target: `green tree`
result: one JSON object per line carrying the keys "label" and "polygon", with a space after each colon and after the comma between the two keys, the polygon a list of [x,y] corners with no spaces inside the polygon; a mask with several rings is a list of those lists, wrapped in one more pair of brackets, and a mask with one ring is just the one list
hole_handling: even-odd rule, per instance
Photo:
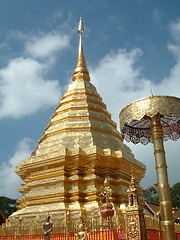
{"label": "green tree", "polygon": [[177,183],[173,185],[170,189],[171,197],[172,205],[175,209],[176,207],[179,208],[180,206],[180,182],[177,182]]}
{"label": "green tree", "polygon": [[144,197],[145,201],[153,204],[159,205],[159,200],[158,189],[157,184],[155,184],[142,191],[142,196]]}
{"label": "green tree", "polygon": [[12,213],[16,211],[16,208],[18,204],[17,205],[16,199],[11,199],[7,197],[3,196],[1,196],[0,199],[0,208],[4,213],[6,217],[7,217],[12,214]]}
{"label": "green tree", "polygon": [[[153,204],[159,205],[159,201],[158,188],[157,184],[155,184],[142,191],[142,194],[145,200],[146,201]],[[179,208],[180,206],[180,182],[176,182],[171,188],[170,186],[170,192],[172,204],[172,205],[175,209],[176,207]]]}

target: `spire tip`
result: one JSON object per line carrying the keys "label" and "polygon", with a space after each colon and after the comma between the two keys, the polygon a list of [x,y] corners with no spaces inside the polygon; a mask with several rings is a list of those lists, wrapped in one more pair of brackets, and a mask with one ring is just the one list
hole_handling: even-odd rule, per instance
{"label": "spire tip", "polygon": [[150,90],[150,97],[153,97],[153,93],[151,84],[149,84]]}
{"label": "spire tip", "polygon": [[82,11],[81,13],[78,27],[78,32],[81,36],[83,34],[84,30],[83,20]]}
{"label": "spire tip", "polygon": [[84,29],[82,13],[81,12],[78,28],[79,38],[79,42],[78,55],[76,65],[72,79],[73,81],[77,79],[90,80],[89,72],[88,71],[86,67],[86,63],[83,51],[82,39],[82,35],[84,31]]}

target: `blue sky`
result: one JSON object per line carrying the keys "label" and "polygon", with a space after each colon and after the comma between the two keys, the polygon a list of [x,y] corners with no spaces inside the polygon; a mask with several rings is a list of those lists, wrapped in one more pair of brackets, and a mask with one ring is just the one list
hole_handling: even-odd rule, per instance
{"label": "blue sky", "polygon": [[[91,80],[103,98],[114,121],[119,125],[118,115],[122,108],[132,101],[149,95],[149,85],[151,85],[154,95],[172,95],[180,98],[180,1],[174,0],[98,0],[0,0],[0,134],[0,156],[1,170],[0,195],[5,195],[11,197],[20,197],[17,190],[20,186],[20,180],[13,172],[14,166],[33,151],[42,135],[59,100],[62,96],[71,78],[74,69],[77,53],[78,38],[77,29],[80,13],[83,12],[85,29],[84,38],[84,50],[88,68],[90,72]],[[156,183],[156,174],[154,168],[154,160],[152,144],[145,146],[139,145],[128,144],[137,158],[147,165],[147,173],[142,182],[143,188]],[[165,144],[167,161],[169,168],[169,180],[171,185],[179,181],[179,174],[180,164],[179,157],[180,141],[175,142],[169,141]]]}

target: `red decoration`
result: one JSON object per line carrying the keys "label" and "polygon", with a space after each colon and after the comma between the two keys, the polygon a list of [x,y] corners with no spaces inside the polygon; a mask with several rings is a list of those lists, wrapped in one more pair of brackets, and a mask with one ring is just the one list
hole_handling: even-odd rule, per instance
{"label": "red decoration", "polygon": [[104,219],[108,219],[113,217],[114,213],[114,210],[112,209],[113,207],[111,203],[107,202],[103,204],[102,207],[101,214]]}

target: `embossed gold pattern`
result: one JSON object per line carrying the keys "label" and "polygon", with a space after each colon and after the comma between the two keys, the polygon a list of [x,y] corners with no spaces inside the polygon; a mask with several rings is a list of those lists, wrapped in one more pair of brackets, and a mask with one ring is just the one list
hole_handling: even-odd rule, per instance
{"label": "embossed gold pattern", "polygon": [[[77,224],[82,213],[87,216],[87,221],[91,222],[94,218],[100,225],[101,221],[100,206],[98,197],[105,178],[108,177],[111,184],[112,193],[111,200],[115,213],[119,213],[119,207],[120,203],[127,202],[127,191],[132,173],[139,181],[143,178],[145,171],[145,166],[135,158],[130,148],[124,144],[121,134],[117,131],[116,124],[112,121],[111,116],[96,89],[89,80],[90,79],[84,56],[82,42],[83,25],[81,17],[79,28],[80,39],[77,63],[74,71],[73,80],[69,85],[62,99],[55,109],[55,113],[53,114],[37,147],[30,156],[19,163],[15,169],[16,173],[24,180],[20,191],[23,195],[19,201],[19,210],[12,215],[11,219],[17,220],[22,217],[24,225],[29,224],[31,220],[37,217],[43,219],[49,212],[53,222],[58,221],[64,223],[69,222],[68,231],[73,231],[71,223]],[[121,215],[117,217],[121,220]]]}
{"label": "embossed gold pattern", "polygon": [[164,140],[168,140],[170,139],[176,141],[180,136],[180,98],[175,97],[171,96],[152,96],[150,97],[144,98],[136,101],[128,105],[121,111],[120,116],[120,123],[121,131],[123,135],[128,142],[130,141],[136,144],[140,142],[145,145],[152,141],[150,130],[151,118],[159,112],[161,116],[161,123],[163,130]]}

